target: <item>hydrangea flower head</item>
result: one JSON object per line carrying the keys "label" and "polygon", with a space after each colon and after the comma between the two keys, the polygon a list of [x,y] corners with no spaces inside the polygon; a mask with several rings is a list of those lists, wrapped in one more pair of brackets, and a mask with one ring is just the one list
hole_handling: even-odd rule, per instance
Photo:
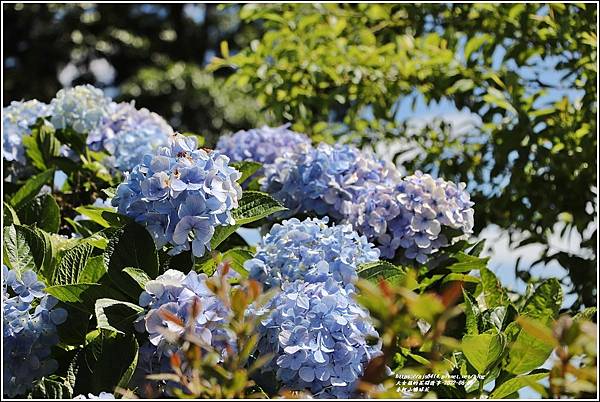
{"label": "hydrangea flower head", "polygon": [[152,153],[156,148],[167,145],[169,136],[173,135],[173,130],[162,117],[145,109],[136,109],[134,102],[128,103],[117,103],[113,102],[109,105],[108,112],[103,118],[100,125],[91,131],[87,138],[87,145],[94,151],[106,151],[110,156],[101,161],[110,169],[116,169],[122,172],[130,170],[141,161],[144,155]]}
{"label": "hydrangea flower head", "polygon": [[282,156],[285,152],[294,151],[300,144],[310,145],[311,141],[306,135],[289,130],[289,124],[274,128],[266,126],[249,130],[242,130],[230,135],[220,137],[216,149],[230,157],[232,161],[247,161],[247,160],[259,162],[264,165],[273,163],[277,157]]}
{"label": "hydrangea flower head", "polygon": [[101,392],[97,395],[93,395],[95,394],[89,393],[86,398],[86,396],[82,394],[75,397],[73,399],[79,400],[86,399],[116,399],[114,395],[114,394],[106,392]]}
{"label": "hydrangea flower head", "polygon": [[321,216],[327,215],[337,220],[342,218],[355,201],[356,197],[372,185],[391,186],[399,182],[400,177],[394,166],[369,154],[362,152],[355,147],[347,145],[334,145],[320,144],[315,148],[302,144],[295,152],[286,154],[265,167],[265,177],[261,181],[262,190],[268,192],[284,203],[292,215],[299,212],[314,212]]}
{"label": "hydrangea flower head", "polygon": [[8,106],[4,108],[2,113],[3,127],[2,131],[3,139],[3,159],[10,162],[16,162],[22,165],[27,163],[24,149],[22,141],[23,137],[31,134],[30,126],[34,125],[38,118],[49,116],[50,106],[36,100],[29,101],[21,102],[14,101]]}
{"label": "hydrangea flower head", "polygon": [[317,397],[326,398],[349,398],[353,396],[357,380],[363,374],[366,364],[381,353],[381,342],[371,342],[378,338],[378,334],[370,322],[368,313],[353,300],[351,287],[343,287],[332,278],[324,282],[311,283],[300,280],[283,284],[282,292],[275,296],[269,303],[266,314],[259,327],[260,339],[258,346],[258,355],[273,354],[274,358],[263,367],[263,371],[273,371],[285,389],[296,390],[308,390]]}
{"label": "hydrangea flower head", "polygon": [[20,277],[12,270],[3,265],[2,282],[3,336],[3,384],[4,394],[10,397],[24,395],[34,384],[39,379],[54,372],[58,367],[58,363],[50,357],[52,347],[58,343],[57,326],[65,321],[67,314],[66,310],[56,307],[58,301],[44,292],[44,284],[38,280],[35,272],[29,270],[21,273]]}
{"label": "hydrangea flower head", "polygon": [[255,258],[245,262],[245,266],[250,272],[250,277],[269,287],[278,286],[283,282],[290,282],[300,278],[308,282],[324,281],[331,277],[340,283],[349,284],[357,277],[356,270],[359,264],[377,260],[380,252],[363,236],[359,236],[349,224],[328,226],[329,219],[326,217],[322,219],[308,218],[303,221],[293,218],[274,225],[258,247]]}
{"label": "hydrangea flower head", "polygon": [[[156,369],[164,371],[169,369],[168,356],[177,351],[178,346],[171,343],[166,335],[165,331],[177,334],[183,334],[185,327],[181,323],[190,325],[194,334],[224,355],[227,345],[235,349],[235,337],[225,326],[229,321],[232,311],[205,285],[208,278],[205,274],[198,274],[193,271],[186,274],[176,270],[169,270],[156,278],[146,283],[144,291],[140,294],[139,304],[147,309],[146,314],[137,321],[136,327],[140,332],[145,331],[149,334],[149,344],[144,347],[144,351],[139,369],[151,373]],[[192,306],[196,301],[199,309],[197,316],[191,317]],[[179,324],[165,318],[165,313],[182,321]]]}
{"label": "hydrangea flower head", "polygon": [[60,90],[51,102],[51,122],[56,129],[62,129],[69,127],[81,134],[87,134],[101,125],[102,121],[109,113],[109,107],[112,100],[105,96],[103,91],[88,84]]}
{"label": "hydrangea flower head", "polygon": [[169,146],[159,148],[154,155],[148,154],[142,158],[142,162],[125,175],[125,181],[118,186],[116,196],[111,203],[118,208],[118,212],[130,217],[147,228],[159,249],[168,243],[174,246],[169,252],[172,256],[190,248],[195,256],[201,257],[209,247],[216,225],[233,225],[235,221],[230,212],[238,206],[238,200],[241,196],[241,188],[237,182],[242,173],[229,166],[229,158],[215,151],[209,152],[197,148],[197,138],[176,134],[169,137]]}

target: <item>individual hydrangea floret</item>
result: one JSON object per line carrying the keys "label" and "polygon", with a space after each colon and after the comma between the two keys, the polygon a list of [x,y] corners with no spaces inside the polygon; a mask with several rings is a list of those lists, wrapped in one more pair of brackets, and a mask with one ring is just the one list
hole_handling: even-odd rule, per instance
{"label": "individual hydrangea floret", "polygon": [[242,191],[237,181],[241,177],[241,173],[229,165],[229,158],[215,151],[207,151],[197,148],[197,138],[175,134],[169,138],[169,147],[160,147],[154,155],[145,155],[141,163],[125,174],[125,181],[118,186],[117,194],[112,203],[120,213],[130,217],[147,228],[153,237],[157,247],[161,248],[168,243],[174,246],[169,252],[171,256],[190,249],[196,257],[201,257],[209,246],[216,226],[236,224],[230,212],[236,208]]}
{"label": "individual hydrangea floret", "polygon": [[58,367],[58,363],[50,357],[52,347],[58,343],[57,326],[65,321],[67,314],[66,310],[56,307],[58,301],[44,292],[44,284],[38,280],[36,273],[28,269],[19,274],[3,265],[2,279],[3,339],[3,394],[9,397],[22,396],[41,378],[54,372]]}
{"label": "individual hydrangea floret", "polygon": [[21,102],[14,101],[8,106],[4,108],[2,113],[3,127],[2,131],[3,141],[3,159],[9,162],[15,162],[25,166],[27,162],[22,140],[24,136],[31,134],[31,127],[40,118],[47,117],[50,113],[50,106],[36,100],[29,101]]}
{"label": "individual hydrangea floret", "polygon": [[87,398],[86,396],[82,394],[75,397],[73,399],[81,400],[82,399],[116,399],[114,395],[114,394],[106,392],[101,392],[97,395],[93,395],[95,394],[89,393],[87,394]]}
{"label": "individual hydrangea floret", "polygon": [[266,307],[264,319],[260,322],[259,331],[261,336],[258,346],[258,355],[272,354],[274,357],[263,367],[263,371],[274,372],[285,390],[307,390],[318,398],[349,398],[355,396],[355,387],[358,379],[364,372],[366,364],[381,353],[381,344],[378,340],[378,334],[371,323],[367,312],[352,299],[352,285],[342,286],[332,278],[324,282],[311,283],[300,280],[283,284],[282,292],[275,296]]}
{"label": "individual hydrangea floret", "polygon": [[117,103],[113,102],[109,105],[108,113],[102,120],[100,125],[90,132],[87,138],[87,143],[92,151],[105,151],[110,155],[101,162],[110,169],[116,169],[122,172],[131,170],[136,165],[140,163],[144,155],[152,153],[156,148],[167,145],[169,136],[173,135],[173,130],[162,117],[144,108],[136,110],[134,102],[128,103]]}
{"label": "individual hydrangea floret", "polygon": [[314,212],[321,216],[326,215],[338,220],[343,218],[354,202],[357,196],[372,185],[393,186],[399,182],[400,176],[394,166],[388,163],[349,145],[334,145],[321,144],[315,148],[303,144],[294,153],[287,153],[265,168],[265,176],[261,181],[262,190],[268,192],[281,201],[290,210],[289,214],[293,215],[299,212]]}
{"label": "individual hydrangea floret", "polygon": [[109,113],[109,107],[111,103],[111,99],[104,95],[103,91],[88,84],[60,90],[51,102],[51,122],[56,129],[64,129],[68,127],[81,134],[88,134],[101,125],[103,120]]}
{"label": "individual hydrangea floret", "polygon": [[295,218],[284,220],[282,224],[275,224],[259,245],[254,259],[246,261],[245,267],[250,273],[250,277],[262,283],[267,287],[278,286],[283,282],[301,279],[310,282],[324,281],[331,277],[338,282],[345,284],[351,283],[357,276],[356,271],[359,264],[375,261],[379,258],[379,251],[363,236],[358,235],[351,226],[347,224],[328,226],[329,218],[325,216],[323,219],[311,218],[301,221]]}
{"label": "individual hydrangea floret", "polygon": [[254,161],[259,162],[264,165],[273,163],[277,157],[282,156],[285,152],[294,151],[300,144],[310,145],[311,141],[306,135],[289,130],[289,124],[273,128],[266,126],[245,131],[241,130],[231,135],[223,136],[219,139],[216,149],[230,157],[232,161]]}

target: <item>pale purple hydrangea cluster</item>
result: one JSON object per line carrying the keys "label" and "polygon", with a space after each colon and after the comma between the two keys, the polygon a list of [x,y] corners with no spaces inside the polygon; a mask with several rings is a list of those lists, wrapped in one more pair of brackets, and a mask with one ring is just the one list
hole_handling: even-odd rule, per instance
{"label": "pale purple hydrangea cluster", "polygon": [[2,280],[3,353],[3,394],[9,397],[22,396],[33,387],[34,383],[41,378],[52,373],[58,368],[58,364],[51,356],[51,348],[58,343],[57,326],[65,321],[67,316],[66,310],[56,307],[58,301],[44,292],[45,285],[39,281],[35,272],[28,270],[18,273],[3,265]]}
{"label": "pale purple hydrangea cluster", "polygon": [[377,244],[383,258],[394,258],[400,248],[403,258],[424,263],[430,255],[457,238],[472,233],[473,223],[473,205],[463,183],[458,185],[417,172],[414,176],[402,178],[396,167],[352,146],[320,144],[317,148],[305,147],[276,159],[273,164],[265,166],[265,176],[261,181],[262,190],[270,193],[290,209],[290,214],[303,213],[314,213],[320,216],[329,216],[339,222],[351,224],[358,232]]}
{"label": "pale purple hydrangea cluster", "polygon": [[120,213],[130,217],[147,228],[159,249],[168,243],[174,247],[168,253],[175,255],[191,249],[194,256],[201,257],[209,247],[216,225],[233,225],[235,221],[230,212],[238,206],[238,201],[241,196],[241,188],[237,182],[242,174],[228,164],[230,159],[216,151],[210,152],[197,148],[197,138],[175,134],[169,138],[169,147],[160,147],[154,155],[145,155],[141,163],[125,174],[125,181],[118,186],[116,195],[111,202]]}
{"label": "pale purple hydrangea cluster", "polygon": [[136,165],[141,162],[143,156],[153,152],[156,148],[167,145],[168,139],[174,132],[164,119],[158,115],[144,108],[136,109],[134,102],[128,103],[118,103],[112,102],[108,108],[108,112],[102,119],[100,124],[89,133],[86,141],[90,149],[94,151],[105,151],[110,155],[101,161],[108,169],[116,169],[121,172],[129,171]]}
{"label": "pale purple hydrangea cluster", "polygon": [[276,158],[287,152],[293,151],[301,145],[310,145],[311,141],[306,135],[289,130],[289,124],[277,127],[270,127],[266,126],[249,130],[242,130],[230,135],[220,137],[216,149],[229,156],[232,161],[254,161],[263,164],[270,164],[274,162]]}
{"label": "pale purple hydrangea cluster", "polygon": [[283,283],[282,291],[273,298],[266,307],[267,313],[258,328],[261,336],[258,346],[259,355],[273,354],[274,358],[263,367],[262,371],[274,371],[278,380],[282,383],[284,389],[309,391],[317,398],[347,398],[356,397],[355,387],[367,364],[372,358],[381,354],[381,344],[378,338],[378,334],[370,322],[369,314],[353,300],[353,285],[344,286],[329,277],[326,281],[311,283],[300,280]]}
{"label": "pale purple hydrangea cluster", "polygon": [[111,103],[111,99],[104,95],[103,91],[88,84],[66,89],[61,89],[51,101],[51,123],[57,129],[64,129],[68,127],[81,134],[88,134],[101,125],[104,119],[109,113],[109,108]]}
{"label": "pale purple hydrangea cluster", "polygon": [[31,126],[36,123],[37,119],[50,116],[50,106],[36,100],[29,101],[14,101],[8,106],[3,109],[2,114],[3,130],[2,128],[3,144],[3,159],[9,162],[15,162],[21,165],[27,164],[22,138],[31,134]]}
{"label": "pale purple hydrangea cluster", "polygon": [[359,264],[375,261],[379,258],[379,252],[364,236],[360,236],[352,229],[351,225],[344,224],[340,225],[328,226],[329,218],[319,219],[307,219],[302,222],[296,218],[285,220],[280,224],[275,224],[257,247],[256,257],[243,264],[250,273],[250,278],[255,279],[267,287],[279,286],[283,282],[302,279],[308,282],[321,282],[331,277],[338,282],[348,284],[357,278],[356,270]]}
{"label": "pale purple hydrangea cluster", "polygon": [[[185,327],[166,319],[164,313],[173,315],[189,326],[193,332],[205,345],[210,346],[225,356],[227,345],[235,350],[236,345],[235,336],[227,327],[232,314],[230,309],[206,286],[207,276],[193,271],[187,274],[172,269],[145,284],[145,290],[140,294],[139,301],[140,306],[147,308],[147,312],[136,322],[136,329],[141,332],[148,332],[149,342],[140,348],[140,362],[137,369],[136,377],[142,382],[145,375],[153,373],[170,372],[169,356],[178,351],[178,346],[168,334],[181,335],[185,332]],[[199,311],[196,317],[191,316],[193,302],[198,302]]]}

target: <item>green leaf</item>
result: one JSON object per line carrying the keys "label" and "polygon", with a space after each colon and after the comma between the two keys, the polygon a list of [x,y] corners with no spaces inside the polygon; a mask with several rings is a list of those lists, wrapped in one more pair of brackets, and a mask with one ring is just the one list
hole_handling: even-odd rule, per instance
{"label": "green leaf", "polygon": [[466,319],[466,327],[468,335],[475,335],[479,334],[478,321],[480,313],[476,301],[472,300],[470,295],[463,289],[464,307]]}
{"label": "green leaf", "polygon": [[553,346],[547,344],[528,332],[521,330],[517,336],[515,342],[511,345],[508,356],[505,370],[516,375],[523,374],[540,367],[547,359],[553,350]]}
{"label": "green leaf", "polygon": [[46,287],[45,291],[59,300],[66,303],[72,303],[73,307],[77,308],[82,311],[92,314],[94,313],[95,303],[97,299],[109,297],[115,299],[124,299],[125,296],[113,288],[103,283],[76,283],[78,284],[57,285]]}
{"label": "green leaf", "polygon": [[562,288],[558,280],[554,278],[550,278],[541,283],[536,289],[534,293],[528,298],[520,314],[533,318],[542,319],[546,322],[550,319],[555,318],[562,304],[563,296]]}
{"label": "green leaf", "polygon": [[223,261],[230,261],[230,267],[238,273],[243,278],[248,278],[248,271],[244,267],[244,262],[249,259],[253,258],[253,254],[247,250],[242,249],[238,248],[234,248],[227,251],[223,253]]}
{"label": "green leaf", "polygon": [[591,320],[595,317],[597,312],[597,308],[595,307],[588,307],[578,313],[573,317],[574,321]]}
{"label": "green leaf", "polygon": [[78,282],[91,283],[96,283],[106,274],[107,270],[106,265],[105,267],[103,256],[99,255],[98,256],[94,256],[88,259],[85,265],[78,278]]}
{"label": "green leaf", "polygon": [[481,278],[483,290],[484,298],[488,309],[501,306],[507,305],[510,301],[504,289],[496,277],[493,272],[486,268],[482,268],[484,269],[480,269]]}
{"label": "green leaf", "polygon": [[242,184],[262,167],[262,164],[252,161],[239,161],[237,162],[233,162],[229,164],[232,168],[233,167],[242,173],[241,177],[238,181],[239,184]]}
{"label": "green leaf", "polygon": [[462,351],[469,363],[481,374],[486,374],[486,372],[500,357],[504,349],[504,342],[501,334],[494,331],[492,331],[476,335],[467,335],[462,338]]}
{"label": "green leaf", "polygon": [[528,387],[542,379],[548,377],[548,372],[539,373],[526,375],[513,378],[506,381],[501,384],[495,388],[492,392],[489,397],[491,399],[502,399],[507,397],[523,388]]}
{"label": "green leaf", "polygon": [[3,260],[6,265],[14,270],[19,274],[26,270],[36,270],[37,265],[34,256],[40,257],[40,255],[31,244],[31,240],[27,233],[30,229],[19,226],[12,225],[4,228],[4,238],[3,247],[4,251],[3,256]]}
{"label": "green leaf", "polygon": [[52,284],[55,285],[61,285],[74,284],[78,283],[81,272],[83,271],[88,259],[92,253],[93,247],[92,245],[86,243],[82,243],[66,251],[62,257],[54,273]]}
{"label": "green leaf", "polygon": [[73,391],[65,379],[59,380],[60,377],[53,376],[56,378],[44,378],[36,384],[31,393],[31,397],[37,399],[69,399],[73,398]]}
{"label": "green leaf", "polygon": [[136,268],[131,267],[127,267],[123,269],[123,272],[128,275],[139,285],[141,289],[144,289],[147,282],[151,280],[148,276],[143,270]]}
{"label": "green leaf", "polygon": [[114,209],[106,207],[102,207],[90,205],[88,206],[82,206],[75,208],[76,211],[85,216],[94,222],[100,225],[105,228],[111,226],[110,222],[109,222],[103,217],[103,213],[106,212],[114,213]]}
{"label": "green leaf", "polygon": [[95,308],[95,312],[97,323],[97,328],[102,330],[103,329],[123,334],[126,332],[132,332],[133,328],[133,322],[139,315],[139,314],[144,312],[144,308],[132,303],[106,298],[96,299]]}
{"label": "green leaf", "polygon": [[137,283],[128,275],[122,272],[124,268],[131,267],[140,269],[146,273],[150,278],[157,278],[159,270],[159,262],[155,244],[151,236],[145,228],[135,223],[130,223],[119,229],[111,239],[103,254],[106,266],[108,267],[108,276],[115,286],[137,301],[140,289]]}
{"label": "green leaf", "polygon": [[392,284],[400,284],[406,275],[406,271],[403,267],[399,267],[388,262],[380,260],[368,263],[360,264],[357,270],[357,275],[361,278],[367,279],[371,281],[377,282],[383,278]]}
{"label": "green leaf", "polygon": [[54,169],[49,169],[39,174],[34,176],[25,182],[25,184],[14,194],[10,200],[10,205],[18,211],[23,205],[37,196],[42,186],[48,183],[52,179],[54,175]]}
{"label": "green leaf", "polygon": [[44,170],[49,168],[52,160],[60,155],[60,142],[54,137],[54,129],[48,125],[41,125],[43,126],[33,128],[31,134],[31,135],[23,137],[23,144],[27,155],[37,169]]}
{"label": "green leaf", "polygon": [[224,241],[237,230],[241,226],[236,224],[237,225],[221,226],[217,226],[213,235],[210,242],[212,251],[214,250]]}
{"label": "green leaf", "polygon": [[470,255],[463,252],[459,252],[452,256],[452,257],[458,261],[444,268],[456,273],[460,273],[469,272],[473,270],[478,270],[485,269],[487,265],[489,258],[480,258],[476,256]]}
{"label": "green leaf", "polygon": [[20,223],[18,216],[16,212],[7,202],[3,202],[3,206],[4,210],[3,214],[4,218],[3,225],[5,226],[9,226],[13,224],[17,225],[21,224]]}
{"label": "green leaf", "polygon": [[256,221],[266,217],[274,213],[281,211],[286,210],[280,203],[267,194],[265,193],[254,191],[246,191],[240,200],[237,208],[232,211],[232,215],[236,222],[236,225],[242,225]]}
{"label": "green leaf", "polygon": [[43,194],[32,199],[22,205],[18,212],[19,217],[21,222],[28,225],[34,225],[48,232],[53,233],[57,233],[60,225],[60,209],[54,198],[49,194]]}

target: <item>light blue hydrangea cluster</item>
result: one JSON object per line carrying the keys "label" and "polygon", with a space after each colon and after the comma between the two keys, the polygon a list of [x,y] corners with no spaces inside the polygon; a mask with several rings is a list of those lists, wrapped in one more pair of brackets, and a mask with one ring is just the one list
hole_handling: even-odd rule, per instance
{"label": "light blue hydrangea cluster", "polygon": [[356,271],[358,264],[375,261],[379,258],[379,251],[363,236],[359,236],[350,225],[327,226],[330,218],[326,217],[322,219],[307,219],[303,221],[293,218],[274,225],[258,246],[255,258],[246,261],[245,267],[250,273],[250,278],[254,279],[268,287],[279,286],[282,282],[303,279],[308,282],[319,282],[331,277],[338,282],[349,285],[357,276]]}
{"label": "light blue hydrangea cluster", "polygon": [[3,159],[9,162],[15,162],[21,165],[27,164],[22,138],[32,133],[30,127],[40,118],[46,117],[50,115],[50,107],[46,104],[33,99],[29,101],[14,101],[8,106],[3,109],[2,115],[3,127],[2,131],[3,141]]}
{"label": "light blue hydrangea cluster", "polygon": [[109,108],[111,103],[111,99],[104,95],[103,91],[88,84],[66,89],[61,89],[51,101],[51,123],[57,129],[64,129],[68,127],[81,134],[88,134],[101,125],[105,117],[109,115]]}
{"label": "light blue hydrangea cluster", "polygon": [[292,214],[303,212],[315,213],[320,216],[328,215],[339,222],[351,224],[358,232],[377,244],[384,258],[393,258],[401,248],[404,258],[424,263],[432,253],[449,244],[450,240],[473,233],[473,205],[463,183],[458,185],[417,172],[414,176],[403,178],[394,166],[350,146],[320,144],[317,148],[306,147],[277,159],[274,163],[265,167],[265,176],[261,183],[263,191],[267,191],[289,208]]}
{"label": "light blue hydrangea cluster", "polygon": [[265,168],[265,177],[261,181],[262,190],[272,194],[290,209],[290,216],[299,212],[314,212],[321,216],[326,215],[336,219],[342,218],[351,207],[355,199],[364,189],[375,185],[392,186],[400,180],[400,176],[394,166],[348,145],[336,145],[320,144],[316,147],[300,146],[295,153],[287,153]]}
{"label": "light blue hydrangea cluster", "polygon": [[381,344],[378,340],[378,334],[370,322],[368,313],[353,300],[353,285],[342,286],[331,277],[324,282],[311,283],[300,280],[284,283],[282,291],[273,298],[266,307],[266,313],[259,326],[261,336],[258,346],[259,355],[273,354],[274,358],[263,367],[263,371],[274,371],[286,390],[308,390],[317,398],[349,398],[355,396],[355,389],[358,378],[363,374],[367,362],[381,353]]}
{"label": "light blue hydrangea cluster", "polygon": [[281,156],[287,152],[293,151],[302,144],[306,145],[310,145],[311,141],[306,135],[289,130],[289,124],[274,128],[266,126],[259,128],[248,130],[242,130],[230,135],[220,137],[216,149],[228,156],[233,161],[254,161],[259,162],[264,165],[273,163],[277,157]]}
{"label": "light blue hydrangea cluster", "polygon": [[173,130],[162,117],[144,108],[136,109],[134,102],[128,103],[119,103],[111,102],[108,108],[108,112],[101,121],[100,125],[93,129],[89,134],[86,141],[90,149],[94,151],[105,151],[110,155],[101,162],[110,169],[116,169],[122,172],[129,171],[136,165],[141,162],[143,156],[153,152],[156,148],[167,145],[169,136],[173,135]]}
{"label": "light blue hydrangea cluster", "polygon": [[3,394],[9,397],[22,396],[33,386],[34,382],[56,370],[58,366],[57,362],[50,357],[52,347],[58,343],[57,326],[65,321],[67,314],[66,310],[56,307],[57,300],[44,292],[45,285],[37,279],[35,272],[29,270],[21,272],[19,276],[12,270],[3,265],[2,279],[3,355]]}
{"label": "light blue hydrangea cluster", "polygon": [[141,163],[125,174],[125,181],[118,186],[116,195],[111,203],[118,208],[118,212],[130,217],[147,228],[159,249],[168,243],[174,246],[168,253],[174,255],[191,248],[194,256],[201,257],[209,246],[216,226],[235,224],[231,211],[236,208],[242,191],[237,181],[241,177],[241,173],[229,165],[229,158],[215,151],[209,152],[197,148],[197,138],[175,134],[169,138],[169,147],[160,147],[154,155],[145,155]]}
{"label": "light blue hydrangea cluster", "polygon": [[97,395],[95,395],[91,393],[87,394],[87,398],[86,396],[82,394],[75,397],[73,399],[79,400],[86,399],[116,399],[114,395],[114,394],[106,392],[101,392]]}
{"label": "light blue hydrangea cluster", "polygon": [[[169,356],[177,352],[178,347],[168,334],[182,335],[186,328],[165,318],[165,313],[176,316],[183,323],[191,326],[193,333],[205,343],[221,353],[224,358],[228,346],[234,350],[236,346],[235,335],[226,327],[232,314],[230,309],[206,286],[207,276],[191,271],[188,275],[176,270],[169,270],[156,278],[146,283],[144,291],[140,294],[139,301],[140,306],[147,308],[147,312],[135,323],[137,331],[148,333],[149,341],[140,348],[140,361],[136,370],[134,383],[146,384],[145,376],[154,373],[165,373],[171,371]],[[191,317],[191,308],[195,300],[198,302],[199,311],[197,316]],[[159,387],[164,391],[164,387]]]}

